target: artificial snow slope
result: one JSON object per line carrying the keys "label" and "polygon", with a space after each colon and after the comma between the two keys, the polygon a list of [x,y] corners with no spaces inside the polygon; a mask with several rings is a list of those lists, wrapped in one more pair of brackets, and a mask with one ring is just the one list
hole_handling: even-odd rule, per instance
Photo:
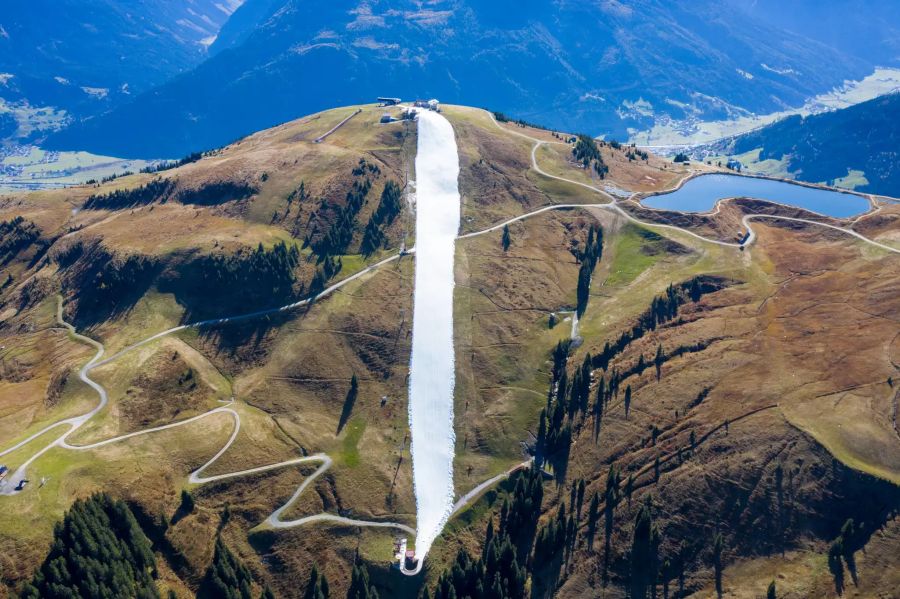
{"label": "artificial snow slope", "polygon": [[413,333],[409,389],[409,416],[412,440],[411,449],[417,512],[416,554],[420,566],[431,545],[447,521],[453,506],[453,464],[455,439],[453,426],[454,390],[455,381],[453,329],[454,253],[460,218],[460,197],[458,187],[459,163],[454,132],[449,122],[440,114],[425,110],[418,114],[418,146],[415,166],[417,180],[415,274]]}

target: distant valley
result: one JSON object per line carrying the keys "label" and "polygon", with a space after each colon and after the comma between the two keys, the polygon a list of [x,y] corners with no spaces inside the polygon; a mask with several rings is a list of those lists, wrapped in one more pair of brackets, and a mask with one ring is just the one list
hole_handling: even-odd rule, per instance
{"label": "distant valley", "polygon": [[900,93],[892,93],[848,108],[804,117],[795,115],[749,133],[692,148],[691,154],[701,160],[737,160],[746,171],[799,179],[807,182],[833,185],[870,193],[900,197]]}

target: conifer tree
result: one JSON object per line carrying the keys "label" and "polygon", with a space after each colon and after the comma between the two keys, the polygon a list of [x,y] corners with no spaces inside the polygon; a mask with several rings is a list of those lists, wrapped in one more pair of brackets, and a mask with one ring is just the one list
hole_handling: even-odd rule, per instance
{"label": "conifer tree", "polygon": [[712,558],[714,570],[715,586],[718,597],[721,597],[723,592],[722,577],[723,565],[722,560],[722,556],[724,548],[724,539],[721,533],[717,533],[714,538],[713,547]]}
{"label": "conifer tree", "polygon": [[656,548],[658,541],[654,538],[656,534],[653,525],[649,497],[647,502],[642,506],[636,517],[631,552],[631,599],[643,599],[647,596],[649,586],[655,586],[656,572],[655,574]]}
{"label": "conifer tree", "polygon": [[186,514],[193,512],[195,507],[195,503],[193,498],[189,491],[183,489],[181,493],[181,502],[180,509]]}
{"label": "conifer tree", "polygon": [[632,386],[628,385],[625,391],[624,404],[625,418],[627,419],[629,415],[631,403],[632,395],[631,387]]}
{"label": "conifer tree", "polygon": [[614,512],[619,500],[619,474],[614,464],[611,463],[607,477],[604,503],[605,524],[604,535],[604,579],[607,575],[611,548],[611,540],[614,524]]}
{"label": "conifer tree", "polygon": [[580,479],[578,483],[576,497],[576,518],[580,520],[585,490],[585,483],[584,479]]}
{"label": "conifer tree", "polygon": [[508,251],[511,243],[510,231],[508,225],[504,225],[503,229],[502,238],[502,247],[504,252]]}
{"label": "conifer tree", "polygon": [[304,596],[304,599],[329,599],[329,587],[326,576],[320,574],[315,563],[312,567]]}
{"label": "conifer tree", "polygon": [[659,344],[657,350],[654,360],[656,371],[656,376],[658,382],[661,377],[661,368],[663,364],[664,360],[664,356],[661,344]]}
{"label": "conifer tree", "polygon": [[599,493],[595,492],[592,496],[588,511],[587,538],[587,544],[589,551],[593,551],[593,544],[596,533],[597,523],[599,516]]}

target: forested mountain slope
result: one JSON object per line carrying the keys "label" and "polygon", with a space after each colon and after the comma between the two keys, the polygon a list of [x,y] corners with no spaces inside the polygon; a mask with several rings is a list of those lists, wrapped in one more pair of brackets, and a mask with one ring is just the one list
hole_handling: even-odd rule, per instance
{"label": "forested mountain slope", "polygon": [[761,148],[758,160],[784,160],[787,171],[800,180],[812,182],[831,182],[851,175],[857,190],[896,197],[900,196],[900,93],[895,93],[844,109],[806,117],[793,116],[756,131],[738,137],[724,146],[730,153],[741,154]]}
{"label": "forested mountain slope", "polygon": [[722,118],[756,112],[766,113],[801,104],[811,96],[872,72],[868,63],[708,0],[685,5],[657,0],[591,3],[442,0],[425,5],[409,0],[387,4],[342,0],[323,4],[289,0],[274,3],[257,0],[235,14],[211,60],[102,117],[81,123],[49,140],[55,149],[82,149],[120,156],[174,156],[223,144],[255,130],[331,106],[369,101],[377,96],[436,97],[446,102],[485,106],[552,126],[625,137],[629,128],[650,126],[659,118]]}

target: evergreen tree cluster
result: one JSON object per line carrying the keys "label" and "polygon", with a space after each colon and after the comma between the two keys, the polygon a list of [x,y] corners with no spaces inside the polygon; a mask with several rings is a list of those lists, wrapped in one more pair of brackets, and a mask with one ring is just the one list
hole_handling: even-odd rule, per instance
{"label": "evergreen tree cluster", "polygon": [[591,280],[594,271],[598,262],[602,258],[603,246],[603,228],[597,225],[592,225],[589,230],[585,248],[579,256],[580,264],[577,287],[577,301],[576,312],[579,319],[586,309],[589,297]]}
{"label": "evergreen tree cluster", "polygon": [[325,288],[328,281],[342,269],[342,259],[331,256],[326,256],[317,267],[316,271],[310,285],[309,291],[311,295],[317,294]]}
{"label": "evergreen tree cluster", "polygon": [[[464,551],[460,550],[452,567],[441,574],[433,594],[433,599],[510,599],[524,597],[528,572],[528,560],[531,550],[543,495],[542,474],[536,466],[528,470],[516,474],[514,489],[504,500],[499,516],[499,525],[495,532],[493,517],[489,523],[481,557],[474,558]],[[431,598],[426,588],[424,597]]]}
{"label": "evergreen tree cluster", "polygon": [[320,258],[345,254],[354,234],[358,214],[367,200],[368,194],[372,186],[371,174],[374,178],[380,175],[380,169],[362,158],[352,172],[354,179],[342,205],[332,205],[323,200],[312,218],[312,230],[305,238],[304,245],[309,245]]}
{"label": "evergreen tree cluster", "polygon": [[146,167],[140,170],[141,173],[153,174],[183,166],[200,160],[203,156],[203,152],[194,152],[177,160],[171,161],[164,161],[157,164]]}
{"label": "evergreen tree cluster", "polygon": [[40,239],[41,230],[34,222],[25,220],[22,216],[17,216],[10,220],[0,222],[0,265],[5,265],[12,261],[17,255],[28,248]]}
{"label": "evergreen tree cluster", "polygon": [[603,159],[596,141],[591,136],[584,134],[578,134],[574,145],[572,149],[573,156],[576,162],[580,162],[584,168],[592,167],[601,179],[604,179],[609,170]]}
{"label": "evergreen tree cluster", "polygon": [[554,517],[539,528],[535,541],[534,554],[534,561],[535,567],[543,570],[542,575],[551,581],[555,580],[563,560],[568,558],[569,547],[574,544],[576,525],[573,514],[566,515],[565,504],[561,502]]}
{"label": "evergreen tree cluster", "polygon": [[636,599],[645,599],[652,587],[651,596],[656,597],[656,586],[659,575],[659,556],[660,536],[657,528],[652,524],[651,501],[649,497],[647,501],[642,505],[636,517],[635,521],[630,559],[631,571],[631,598]]}
{"label": "evergreen tree cluster", "polygon": [[329,599],[330,593],[330,587],[327,579],[324,574],[320,574],[315,563],[311,569],[309,580],[302,599]]}
{"label": "evergreen tree cluster", "polygon": [[154,579],[156,575],[156,565],[150,542],[143,533],[127,505],[104,494],[96,494],[87,499],[77,500],[66,513],[63,520],[54,527],[53,539],[48,556],[30,583],[26,584],[22,594],[22,598],[63,599],[117,599],[123,597],[146,599],[158,597]]}
{"label": "evergreen tree cluster", "polygon": [[649,154],[645,151],[637,149],[633,144],[630,149],[626,150],[625,156],[631,162],[639,159],[646,162],[649,158]]}
{"label": "evergreen tree cluster", "polygon": [[576,415],[586,409],[587,403],[583,397],[585,393],[589,394],[590,376],[590,364],[586,360],[587,372],[582,364],[582,369],[576,371],[570,385],[566,368],[571,343],[570,339],[558,343],[552,353],[553,364],[546,406],[542,410],[539,417],[539,427],[534,451],[536,463],[540,466],[546,462],[556,469],[558,477],[564,478],[565,466],[567,464],[572,436],[572,430]]}
{"label": "evergreen tree cluster", "polygon": [[[534,586],[540,592],[554,589],[559,575],[561,565],[568,567],[573,557],[579,538],[579,530],[583,512],[585,493],[585,479],[572,480],[570,487],[568,509],[564,500],[560,500],[556,513],[553,517],[540,527],[537,533],[532,562]],[[599,505],[596,493],[586,513],[588,521],[585,541],[591,548],[596,528]]]}
{"label": "evergreen tree cluster", "polygon": [[176,195],[177,200],[183,204],[207,206],[217,205],[236,200],[247,198],[257,193],[258,189],[244,182],[224,181],[206,182],[195,189],[181,189]]}
{"label": "evergreen tree cluster", "polygon": [[147,183],[135,188],[114,190],[105,194],[95,194],[88,197],[82,208],[97,210],[115,210],[131,208],[147,205],[157,201],[166,201],[175,189],[175,181],[171,179],[156,178]]}
{"label": "evergreen tree cluster", "polygon": [[240,250],[233,254],[226,255],[221,253],[202,256],[184,265],[180,270],[178,279],[173,284],[180,301],[187,304],[195,317],[213,317],[240,311],[244,312],[287,303],[295,297],[294,287],[295,279],[294,269],[298,264],[299,252],[295,244],[288,246],[282,240],[269,249],[260,244],[255,250]]}
{"label": "evergreen tree cluster", "polygon": [[351,576],[351,581],[347,595],[347,599],[379,599],[379,595],[374,587],[370,584],[368,570],[363,562],[358,561],[354,565]]}
{"label": "evergreen tree cluster", "polygon": [[383,227],[390,226],[399,214],[402,207],[401,199],[402,195],[402,190],[399,184],[393,180],[388,180],[382,192],[378,208],[374,211],[365,229],[363,239],[359,251],[366,256],[370,255],[385,244],[386,240]]}
{"label": "evergreen tree cluster", "polygon": [[252,599],[252,576],[246,567],[228,548],[221,539],[217,537],[215,546],[213,559],[208,569],[203,583],[200,590],[199,596],[211,599]]}
{"label": "evergreen tree cluster", "polygon": [[596,142],[591,136],[584,134],[578,134],[574,145],[572,149],[572,153],[576,161],[582,162],[583,166],[587,167],[592,160],[602,159],[599,148]]}

